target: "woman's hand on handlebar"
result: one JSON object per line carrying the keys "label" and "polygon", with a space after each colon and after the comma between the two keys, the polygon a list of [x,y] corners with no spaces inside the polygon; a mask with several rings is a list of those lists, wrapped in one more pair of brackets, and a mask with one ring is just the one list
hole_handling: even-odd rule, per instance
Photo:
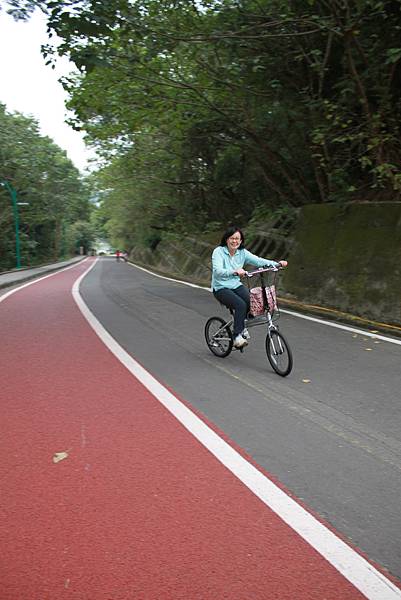
{"label": "woman's hand on handlebar", "polygon": [[280,268],[283,268],[287,266],[288,265],[288,261],[284,260],[280,260],[282,261],[278,261],[280,266],[282,267]]}
{"label": "woman's hand on handlebar", "polygon": [[239,268],[233,273],[241,277],[246,275],[247,274],[247,270],[246,272],[243,268]]}

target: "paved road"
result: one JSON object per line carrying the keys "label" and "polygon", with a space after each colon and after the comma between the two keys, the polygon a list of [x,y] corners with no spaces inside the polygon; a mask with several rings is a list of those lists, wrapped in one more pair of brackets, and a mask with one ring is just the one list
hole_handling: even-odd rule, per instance
{"label": "paved road", "polygon": [[186,399],[221,429],[259,464],[375,561],[401,579],[401,346],[284,314],[281,318],[281,330],[286,333],[294,353],[294,370],[288,378],[282,379],[273,373],[266,361],[262,328],[255,328],[251,346],[242,354],[234,353],[227,359],[217,359],[206,349],[202,332],[205,321],[213,314],[224,314],[209,292],[152,276],[132,266],[105,259],[84,280],[81,288],[84,299],[97,317],[123,347],[160,379]]}
{"label": "paved road", "polygon": [[[74,279],[87,268],[83,263],[7,297],[1,295],[3,431],[1,436],[2,454],[8,458],[0,467],[3,493],[0,526],[3,571],[0,597],[4,600],[58,599],[65,596],[76,600],[187,599],[354,599],[363,596],[273,513],[251,494],[238,480],[228,460],[224,468],[155,401],[147,388],[129,374],[97,338],[75,305],[70,291]],[[205,347],[201,332],[206,318],[218,308],[209,292],[160,279],[123,263],[102,258],[81,282],[81,296],[100,321],[127,351],[180,397],[249,461],[286,488],[382,567],[400,577],[400,495],[399,376],[400,346],[335,329],[283,315],[282,326],[292,344],[296,361],[293,373],[285,381],[272,372],[264,356],[261,332],[255,331],[250,348],[223,361],[213,357]],[[401,597],[401,593],[382,585],[366,597],[378,599]],[[64,460],[51,463],[51,454]]]}

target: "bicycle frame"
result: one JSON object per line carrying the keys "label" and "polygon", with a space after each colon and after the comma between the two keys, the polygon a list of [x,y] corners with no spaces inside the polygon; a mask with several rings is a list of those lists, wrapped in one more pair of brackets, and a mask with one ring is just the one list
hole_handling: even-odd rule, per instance
{"label": "bicycle frame", "polygon": [[[273,273],[277,273],[280,269],[273,267],[269,267],[245,273],[248,280],[254,276],[260,276],[261,285],[263,292],[264,312],[261,316],[250,317],[245,318],[245,325],[248,329],[257,326],[266,324],[269,330],[272,328],[277,329],[273,322],[272,315],[269,308],[265,291],[267,286],[265,281],[264,274],[268,272]],[[218,333],[227,326],[232,327],[234,320],[232,316],[218,332]],[[275,283],[275,277],[274,279],[273,286]]]}
{"label": "bicycle frame", "polygon": [[[268,272],[276,273],[280,268],[271,267],[246,273],[248,280],[248,288],[250,288],[249,279],[254,276],[259,275],[262,291],[263,305],[260,301],[260,294],[255,295],[257,299],[254,305],[255,312],[260,313],[255,316],[249,315],[245,322],[245,328],[252,328],[256,326],[265,325],[267,330],[266,334],[265,347],[268,360],[274,371],[285,378],[292,370],[293,362],[291,350],[284,336],[279,332],[279,328],[273,321],[273,315],[277,315],[278,311],[275,290],[275,274],[271,284],[267,286],[263,275]],[[205,335],[207,344],[212,353],[221,358],[225,358],[234,350],[232,333],[234,321],[233,311],[230,310],[231,318],[227,320],[220,317],[210,317],[205,326]],[[238,348],[243,353],[245,345]],[[265,290],[269,289],[269,298]]]}
{"label": "bicycle frame", "polygon": [[[228,321],[224,322],[224,325],[223,325],[216,331],[214,335],[216,336],[220,334],[223,330],[227,328],[227,327],[230,328],[233,326],[234,320],[232,316]],[[229,339],[227,338],[220,338],[223,339]]]}

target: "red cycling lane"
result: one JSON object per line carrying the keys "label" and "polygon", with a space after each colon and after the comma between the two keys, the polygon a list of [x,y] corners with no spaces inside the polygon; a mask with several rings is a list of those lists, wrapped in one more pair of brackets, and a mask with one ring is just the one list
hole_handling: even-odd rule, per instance
{"label": "red cycling lane", "polygon": [[[174,600],[243,600],[346,600],[366,597],[265,504],[191,434],[107,348],[82,315],[71,293],[73,283],[88,267],[88,261],[31,284],[0,301],[1,355],[1,497],[0,516],[1,555],[0,600]],[[387,598],[398,598],[395,586]]]}

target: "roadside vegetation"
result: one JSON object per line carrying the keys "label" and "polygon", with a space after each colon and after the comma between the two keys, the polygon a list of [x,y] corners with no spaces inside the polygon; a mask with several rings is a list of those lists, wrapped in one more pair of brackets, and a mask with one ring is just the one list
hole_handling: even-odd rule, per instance
{"label": "roadside vegetation", "polygon": [[37,6],[47,15],[49,30],[61,40],[57,48],[49,46],[43,50],[50,63],[56,54],[69,56],[79,71],[63,81],[70,95],[69,108],[74,111],[73,126],[85,132],[87,141],[97,149],[102,167],[91,177],[99,202],[98,219],[114,246],[129,248],[135,243],[154,248],[163,236],[215,231],[234,221],[244,227],[251,219],[263,220],[276,211],[288,211],[310,203],[401,200],[401,0],[109,0],[103,3],[96,0],[15,0],[6,3],[17,18],[27,18]]}
{"label": "roadside vegetation", "polygon": [[[16,267],[15,220],[15,209],[18,213],[21,266],[29,266],[57,260],[74,255],[82,246],[87,250],[94,238],[96,229],[91,221],[90,190],[78,171],[63,151],[47,137],[40,135],[37,122],[33,119],[18,113],[9,113],[0,103],[0,270],[7,270]],[[13,203],[10,189],[14,190],[15,196]]]}

